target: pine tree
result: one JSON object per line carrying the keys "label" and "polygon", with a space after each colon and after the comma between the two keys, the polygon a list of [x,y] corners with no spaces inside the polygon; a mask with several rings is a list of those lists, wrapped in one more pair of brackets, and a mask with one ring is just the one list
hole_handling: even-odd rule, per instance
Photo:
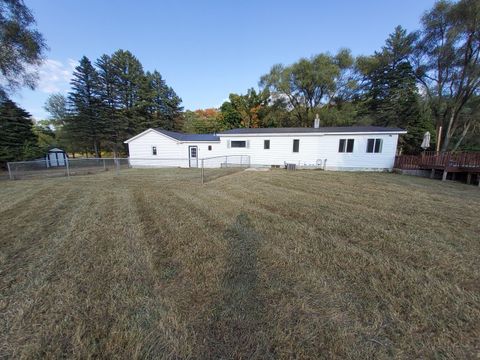
{"label": "pine tree", "polygon": [[116,85],[118,81],[116,78],[116,73],[110,56],[103,54],[96,62],[97,70],[99,78],[99,96],[101,104],[100,115],[105,126],[105,145],[112,150],[116,157],[123,144],[123,140],[127,138],[128,122],[125,117],[119,116],[118,109],[120,105],[118,91]]}
{"label": "pine tree", "polygon": [[142,122],[137,111],[138,109],[139,96],[141,83],[144,77],[144,73],[143,68],[140,62],[130,51],[118,50],[111,57],[111,64],[113,71],[114,91],[116,107],[119,120],[125,127],[125,133],[121,136],[132,136],[138,133],[142,128],[141,124]]}
{"label": "pine tree", "polygon": [[413,153],[421,151],[420,145],[425,131],[433,131],[433,127],[429,123],[429,119],[421,109],[415,74],[409,60],[414,39],[414,35],[408,35],[404,29],[397,27],[387,40],[381,52],[377,52],[373,57],[360,60],[360,67],[364,74],[366,89],[364,105],[368,116],[372,117],[374,125],[383,126],[400,127],[406,129],[410,135],[400,138],[400,145],[405,152]]}
{"label": "pine tree", "polygon": [[105,124],[100,116],[101,104],[99,93],[99,79],[98,74],[88,58],[84,56],[80,61],[80,63],[76,68],[71,82],[72,90],[69,95],[69,99],[73,107],[73,112],[71,117],[69,117],[66,123],[66,130],[72,134],[78,141],[83,143],[87,150],[92,150],[97,158],[101,156],[101,142],[104,138]]}
{"label": "pine tree", "polygon": [[180,105],[182,101],[157,71],[144,73],[142,63],[129,51],[119,50],[111,55],[102,55],[95,63],[94,67],[86,57],[81,59],[80,64],[76,69],[72,83],[72,90],[69,97],[71,108],[62,130],[62,139],[70,139],[76,148],[80,147],[87,151],[93,151],[99,157],[101,148],[112,150],[116,154],[127,150],[123,142],[130,137],[150,127],[160,127],[166,129],[174,129],[183,109]]}
{"label": "pine tree", "polygon": [[29,113],[19,107],[12,101],[6,99],[0,100],[0,162],[3,166],[5,162],[10,161],[28,160],[40,155],[37,144],[37,138],[33,130],[33,122]]}
{"label": "pine tree", "polygon": [[158,127],[169,130],[173,130],[175,126],[175,122],[179,117],[183,109],[180,105],[182,100],[175,92],[172,88],[168,86],[158,71],[154,71],[153,73],[147,72],[142,80],[142,84],[140,88],[138,107],[145,120],[143,127],[145,129],[151,127]]}

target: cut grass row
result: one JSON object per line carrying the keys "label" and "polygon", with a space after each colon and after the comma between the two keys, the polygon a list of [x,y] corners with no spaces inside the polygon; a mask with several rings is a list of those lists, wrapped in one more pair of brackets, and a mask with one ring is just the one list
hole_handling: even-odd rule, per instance
{"label": "cut grass row", "polygon": [[389,174],[270,171],[266,173],[244,172],[217,178],[201,187],[196,174],[180,170],[132,170],[115,177],[112,173],[66,179],[8,182],[0,190],[0,263],[2,355],[31,357],[226,358],[299,358],[432,357],[468,358],[478,355],[480,308],[480,224],[478,220],[480,192],[471,186]]}

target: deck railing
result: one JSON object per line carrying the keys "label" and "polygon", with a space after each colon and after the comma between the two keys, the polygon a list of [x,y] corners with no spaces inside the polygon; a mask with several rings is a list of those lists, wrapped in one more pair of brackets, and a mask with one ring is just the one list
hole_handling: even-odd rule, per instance
{"label": "deck railing", "polygon": [[394,167],[400,169],[409,169],[413,170],[418,169],[459,169],[457,170],[465,169],[465,171],[470,171],[478,169],[480,172],[480,152],[458,152],[454,153],[450,152],[425,152],[419,155],[404,155],[396,156]]}

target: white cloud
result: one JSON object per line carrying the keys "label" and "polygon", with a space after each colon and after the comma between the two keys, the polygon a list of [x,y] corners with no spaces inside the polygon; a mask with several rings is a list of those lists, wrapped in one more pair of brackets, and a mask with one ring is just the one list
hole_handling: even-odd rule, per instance
{"label": "white cloud", "polygon": [[45,102],[50,94],[58,92],[67,94],[70,89],[70,82],[74,70],[78,62],[69,58],[65,61],[60,61],[52,59],[47,59],[38,70],[38,82],[35,90],[24,88],[11,96],[13,100],[30,113],[36,119],[44,119],[49,117],[44,108]]}
{"label": "white cloud", "polygon": [[75,68],[79,63],[69,58],[66,63],[57,60],[47,59],[38,70],[39,80],[37,86],[38,90],[48,94],[59,92],[64,93],[68,92],[70,86],[69,84],[72,77],[72,74]]}

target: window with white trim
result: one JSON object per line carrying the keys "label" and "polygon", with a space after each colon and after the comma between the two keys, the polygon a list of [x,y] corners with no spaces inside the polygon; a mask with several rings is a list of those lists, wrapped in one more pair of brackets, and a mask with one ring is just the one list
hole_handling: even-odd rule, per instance
{"label": "window with white trim", "polygon": [[354,139],[339,139],[339,147],[338,152],[343,153],[352,153],[354,148]]}
{"label": "window with white trim", "polygon": [[374,139],[372,138],[367,140],[367,153],[381,153],[382,151],[383,140],[378,138]]}
{"label": "window with white trim", "polygon": [[270,149],[270,140],[264,140],[264,149]]}
{"label": "window with white trim", "polygon": [[156,146],[152,146],[152,155],[157,155],[157,147]]}

